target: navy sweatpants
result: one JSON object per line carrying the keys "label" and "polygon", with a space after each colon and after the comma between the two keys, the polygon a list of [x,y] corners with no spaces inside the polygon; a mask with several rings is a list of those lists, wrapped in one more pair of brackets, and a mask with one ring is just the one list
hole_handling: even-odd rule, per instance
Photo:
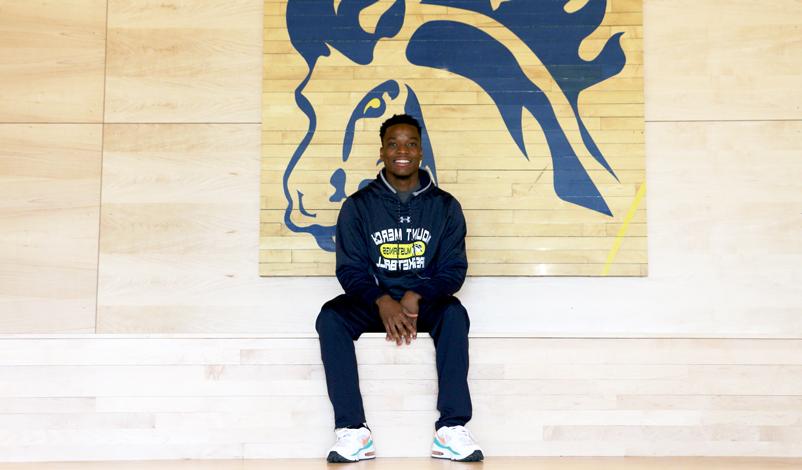
{"label": "navy sweatpants", "polygon": [[[368,305],[344,294],[324,304],[316,322],[316,327],[319,337],[329,396],[334,409],[336,429],[366,422],[359,385],[354,342],[365,332],[386,332],[376,306]],[[467,380],[469,363],[468,352],[468,333],[470,324],[467,312],[456,297],[450,296],[431,304],[421,301],[417,327],[419,333],[428,332],[433,339],[436,350],[436,365],[439,389],[437,406],[440,416],[434,427],[463,425],[471,419],[472,407]]]}

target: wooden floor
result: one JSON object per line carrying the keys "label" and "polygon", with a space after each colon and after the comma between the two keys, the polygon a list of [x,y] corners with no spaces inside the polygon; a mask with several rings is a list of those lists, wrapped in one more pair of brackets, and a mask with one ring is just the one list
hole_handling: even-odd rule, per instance
{"label": "wooden floor", "polygon": [[456,470],[460,469],[539,470],[757,470],[802,469],[802,459],[715,458],[509,458],[490,458],[481,463],[460,463],[431,459],[415,459],[389,458],[344,465],[329,465],[323,459],[265,460],[148,461],[114,462],[36,463],[10,463],[0,464],[0,470],[200,470],[312,470],[338,468],[360,470]]}

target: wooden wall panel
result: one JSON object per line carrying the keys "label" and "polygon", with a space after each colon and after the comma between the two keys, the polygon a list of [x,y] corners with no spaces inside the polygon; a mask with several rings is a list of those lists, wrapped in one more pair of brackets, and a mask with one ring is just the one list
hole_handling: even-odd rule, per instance
{"label": "wooden wall panel", "polygon": [[100,191],[101,125],[17,124],[0,124],[0,218],[2,225],[0,232],[0,333],[53,333],[94,331],[97,272],[98,225]]}
{"label": "wooden wall panel", "polygon": [[[258,125],[119,124],[106,126],[100,254],[98,331],[174,331],[208,330],[213,323],[226,330],[242,325],[235,320],[229,328],[223,323],[245,312],[258,313],[264,308],[253,297],[256,267],[253,260],[257,252],[257,221]],[[130,329],[118,317],[123,312],[136,317]],[[182,307],[188,315],[182,316]]]}
{"label": "wooden wall panel", "polygon": [[[369,34],[390,3],[381,3],[360,12],[358,24],[338,9],[337,24],[320,9],[293,17],[285,2],[265,1],[263,132],[262,227],[261,275],[268,276],[330,276],[334,273],[333,219],[345,196],[356,191],[361,181],[378,173],[379,126],[390,115],[405,112],[419,116],[431,142],[431,149],[424,139],[424,164],[435,170],[441,187],[456,196],[467,213],[469,276],[645,276],[647,272],[645,183],[642,2],[608,2],[606,15],[599,16],[597,29],[583,38],[572,38],[575,27],[555,32],[562,39],[528,45],[524,41],[533,28],[528,24],[514,35],[515,23],[503,24],[505,7],[516,8],[523,4],[493,4],[497,19],[491,13],[407,1],[403,25],[390,33],[393,13],[383,18],[386,37],[373,44]],[[459,55],[447,46],[463,38],[455,27],[447,40],[427,37],[427,46],[408,47],[415,35],[440,20],[473,26],[504,52],[491,53],[474,37],[459,50],[476,50],[475,55],[441,65],[439,57]],[[547,25],[591,21],[587,10],[573,17],[544,3],[525,11],[527,18]],[[508,69],[519,68],[548,103],[510,110],[499,104],[517,100],[523,104],[532,96]],[[498,220],[498,213],[528,212],[524,221]],[[579,170],[566,177],[560,162],[572,160],[574,152]],[[576,115],[570,103],[568,87],[580,88]],[[374,92],[385,80],[397,84],[400,92]],[[611,172],[590,156],[596,144]],[[333,176],[344,171],[347,178],[342,188],[336,190]],[[620,64],[606,53],[596,62],[602,51],[623,50]],[[438,58],[423,66],[411,57],[416,54]],[[557,123],[551,123],[542,108],[553,109]],[[581,117],[590,137],[581,135],[577,116]],[[599,197],[570,198],[598,189]],[[581,86],[589,76],[598,77],[598,84]],[[514,140],[515,130],[522,131],[520,149]],[[310,52],[319,48],[331,52],[318,57]],[[569,85],[561,81],[581,69],[585,72],[572,77]],[[563,136],[570,143],[560,148],[557,135]],[[319,25],[304,24],[305,17],[314,17]],[[605,200],[593,210],[588,200]],[[624,180],[616,180],[617,171],[628,172]],[[545,44],[561,44],[559,53]],[[589,190],[581,180],[587,170]],[[613,44],[622,32],[621,48]],[[345,125],[357,116],[353,129]],[[353,135],[353,147],[343,143]],[[584,62],[576,62],[577,49]],[[512,66],[502,60],[512,56]],[[296,103],[295,92],[304,97]],[[315,65],[310,71],[304,60]]]}
{"label": "wooden wall panel", "polygon": [[261,0],[213,1],[109,0],[109,27],[106,117],[106,122],[188,122],[207,123],[259,121],[259,102],[261,19]]}
{"label": "wooden wall panel", "polygon": [[259,126],[252,124],[108,124],[105,130],[106,139],[103,172],[103,198],[101,218],[97,331],[108,333],[202,333],[206,332],[247,333],[263,332],[286,333],[310,332],[322,301],[337,295],[338,285],[332,280],[263,279],[259,277],[256,262],[259,244],[258,228]]}
{"label": "wooden wall panel", "polygon": [[[796,157],[801,129],[796,122],[749,122],[718,124],[689,119],[686,123],[648,122],[646,140],[651,185],[659,192],[648,195],[650,212],[636,211],[629,229],[632,234],[645,234],[647,220],[652,228],[648,249],[652,265],[649,279],[593,282],[585,279],[470,278],[460,295],[470,308],[475,333],[511,331],[566,336],[728,336],[786,337],[802,335],[799,307],[799,219],[794,217],[801,174]],[[208,137],[197,137],[212,128],[176,127],[162,133],[132,126],[129,137],[116,137],[114,126],[108,128],[111,150],[105,189],[114,205],[104,212],[105,238],[99,310],[102,331],[152,333],[163,332],[310,333],[319,306],[341,290],[331,277],[252,279],[259,238],[258,222],[245,220],[258,198],[258,181],[232,175],[258,160],[260,136],[251,131],[215,129]],[[222,95],[189,78],[159,75],[165,70],[194,76],[205,67],[207,54],[184,53],[182,46],[163,50],[146,41],[147,32],[188,34],[194,27],[212,32],[205,44],[250,44],[238,50],[219,52],[219,57],[235,57],[242,76],[252,73],[252,96],[258,96],[258,72],[247,72],[261,59],[260,34],[248,35],[251,26],[228,27],[252,7],[245,3],[110,2],[111,30],[118,30],[121,48],[111,52],[118,65],[137,64],[138,83],[164,82],[176,85],[176,93],[155,93],[176,115],[160,114],[147,106],[150,91],[134,87],[124,93],[133,108],[151,109],[145,114],[120,115],[114,119],[197,120],[212,113]],[[551,225],[557,221],[566,234],[591,233],[606,240],[616,235],[618,224],[599,232],[565,210],[550,217],[526,209],[468,210],[471,231],[488,238],[531,231],[549,241],[560,234]],[[757,34],[794,17],[796,4],[761,9],[761,14],[735,15],[758,7],[748,2],[713,1],[687,6],[691,36],[702,37],[711,29],[694,19],[722,10],[722,25],[714,34]],[[781,85],[789,97],[777,111],[793,109],[798,90],[787,84],[771,85],[772,76],[756,73],[766,63],[758,61],[698,83],[699,106],[715,120],[727,120],[734,110],[711,107],[702,97],[716,97],[719,90],[766,90],[769,95]],[[644,9],[646,70],[685,60],[678,49],[668,46],[677,26],[670,1],[646,0]],[[330,273],[325,257],[305,243],[292,248],[292,255],[269,247],[281,234],[281,208],[263,210],[261,256],[306,263]],[[472,171],[470,154],[457,155],[466,168],[441,169],[441,182],[470,188],[498,184],[501,174]],[[682,70],[658,68],[646,83],[646,104],[654,94],[663,110],[685,98],[665,94]],[[442,94],[423,90],[419,96],[452,120],[459,105],[479,103],[477,93]],[[715,38],[689,46],[687,60],[708,60],[708,66],[693,62],[704,71],[735,46]],[[605,251],[591,247],[581,250],[555,249],[556,253],[531,253],[531,260],[546,262],[559,253],[577,265],[604,258]],[[770,49],[761,60],[787,65],[794,44]],[[18,331],[48,323],[17,315],[6,331]],[[284,167],[280,161],[265,159],[262,178],[280,178]],[[643,168],[619,171],[621,181],[629,185],[645,177]],[[490,256],[472,249],[476,259],[506,262],[511,250],[497,250]],[[265,96],[280,106],[294,106],[293,96],[266,90]],[[36,313],[73,332],[60,310]],[[72,13],[78,2],[63,2],[65,24],[83,24]],[[616,95],[600,91],[593,100],[637,99],[632,90]],[[203,96],[183,104],[183,91],[214,97],[198,115]],[[265,121],[290,142],[299,138],[299,133],[280,129],[282,122]],[[139,145],[143,154],[160,161],[155,168],[125,155],[136,154]],[[302,63],[280,62],[271,70],[289,75]],[[41,5],[6,1],[4,13]],[[303,183],[320,183],[324,170],[309,170]],[[638,263],[646,253],[638,249],[620,258]],[[32,278],[18,288],[36,291],[42,285]],[[130,33],[143,42],[130,49],[123,40]],[[331,106],[351,97],[329,92]],[[627,117],[605,121],[611,129],[627,123]],[[171,141],[164,133],[186,133],[184,142]],[[203,148],[219,155],[232,154],[236,160],[215,160]],[[761,107],[756,119],[770,120],[776,117]],[[225,210],[205,210],[218,201],[229,204]],[[219,119],[251,119],[237,111]],[[322,221],[333,221],[335,210],[318,214]],[[266,16],[265,28],[277,28],[276,17]],[[744,49],[745,58],[756,61],[757,49]],[[29,85],[47,77],[31,72]],[[286,153],[288,143],[267,149]],[[140,65],[147,57],[159,70]],[[239,109],[259,110],[257,101]],[[193,152],[206,155],[198,166]],[[217,137],[232,148],[212,144]],[[161,152],[160,145],[183,150]],[[81,26],[80,30],[97,31],[95,26]],[[67,294],[58,302],[73,302]],[[536,214],[545,223],[531,222]],[[723,78],[745,76],[748,81]],[[371,177],[373,170],[356,175]],[[755,29],[742,26],[749,20]],[[59,101],[48,101],[57,110]]]}
{"label": "wooden wall panel", "polygon": [[102,123],[104,68],[105,62],[106,0],[0,0],[0,122],[35,122]]}
{"label": "wooden wall panel", "polygon": [[799,120],[802,116],[802,94],[797,89],[802,75],[799,65],[802,60],[799,26],[802,21],[802,4],[796,0],[778,0],[770,2],[756,2],[748,0],[711,0],[700,2],[689,0],[646,0],[644,21],[647,33],[644,42],[646,52],[645,71],[647,121],[752,120]]}
{"label": "wooden wall panel", "polygon": [[470,307],[473,331],[518,331],[536,331],[543,334],[616,335],[630,336],[634,333],[662,336],[698,336],[799,337],[802,333],[800,282],[802,278],[802,220],[795,210],[802,202],[802,162],[799,158],[799,144],[802,133],[801,122],[727,122],[681,123],[649,123],[647,127],[649,163],[650,274],[648,280],[541,279],[537,280],[513,279],[501,283],[488,279],[470,279],[459,296]]}
{"label": "wooden wall panel", "polygon": [[[649,170],[656,192],[650,196],[650,212],[652,267],[648,280],[542,279],[494,279],[471,277],[459,295],[471,313],[473,332],[569,336],[802,337],[798,285],[802,283],[800,219],[788,216],[802,192],[799,164],[797,148],[802,125],[792,122],[754,123],[650,123],[648,128]],[[249,259],[257,249],[256,221],[246,218],[254,213],[258,184],[256,172],[239,179],[227,176],[229,163],[240,169],[245,165],[222,157],[226,152],[256,167],[259,152],[248,136],[229,141],[222,129],[206,136],[181,126],[171,127],[176,143],[166,143],[157,125],[126,133],[123,153],[110,149],[107,162],[105,195],[118,201],[105,212],[101,264],[100,330],[106,332],[209,332],[312,333],[320,306],[341,291],[335,278],[255,279]],[[528,216],[524,210],[496,214],[497,220],[513,226]],[[572,257],[605,256],[604,251],[591,248],[564,252]],[[295,249],[302,262],[318,263],[316,250]],[[222,201],[232,201],[219,211],[205,192]],[[193,151],[205,156],[190,168]],[[107,131],[112,147],[117,137]],[[183,203],[197,201],[193,210]],[[733,150],[719,155],[721,147]]]}
{"label": "wooden wall panel", "polygon": [[[70,460],[172,458],[323,458],[332,441],[332,418],[316,338],[154,338],[101,336],[0,341],[0,460]],[[475,407],[471,428],[489,456],[516,455],[566,456],[691,455],[801,457],[802,447],[798,438],[802,410],[802,345],[799,340],[565,339],[480,337],[471,339],[471,368],[469,382]],[[374,431],[380,456],[427,457],[437,401],[433,342],[422,336],[409,347],[396,348],[377,334],[366,335],[356,345],[368,421]]]}

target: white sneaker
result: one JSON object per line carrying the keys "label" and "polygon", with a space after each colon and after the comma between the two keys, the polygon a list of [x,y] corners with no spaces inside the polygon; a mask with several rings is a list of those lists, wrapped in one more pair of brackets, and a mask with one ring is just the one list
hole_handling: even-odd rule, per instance
{"label": "white sneaker", "polygon": [[482,461],[484,457],[481,449],[470,432],[463,426],[453,426],[449,427],[443,426],[435,432],[432,447],[431,456],[436,458],[467,462],[477,462]]}
{"label": "white sneaker", "polygon": [[335,430],[337,440],[328,454],[327,461],[331,463],[346,463],[375,458],[375,451],[373,442],[371,432],[366,426],[358,429],[340,428]]}

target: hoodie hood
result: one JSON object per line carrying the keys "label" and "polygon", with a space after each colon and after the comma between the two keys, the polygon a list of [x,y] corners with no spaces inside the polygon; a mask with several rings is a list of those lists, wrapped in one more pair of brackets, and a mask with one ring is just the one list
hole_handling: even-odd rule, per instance
{"label": "hoodie hood", "polygon": [[[429,168],[423,168],[418,171],[420,188],[411,194],[414,197],[420,195],[432,187],[436,187],[434,179],[428,169]],[[397,190],[390,184],[385,175],[386,169],[382,169],[377,176],[377,178],[370,185],[375,185],[385,193],[389,192],[393,196],[397,195]]]}

